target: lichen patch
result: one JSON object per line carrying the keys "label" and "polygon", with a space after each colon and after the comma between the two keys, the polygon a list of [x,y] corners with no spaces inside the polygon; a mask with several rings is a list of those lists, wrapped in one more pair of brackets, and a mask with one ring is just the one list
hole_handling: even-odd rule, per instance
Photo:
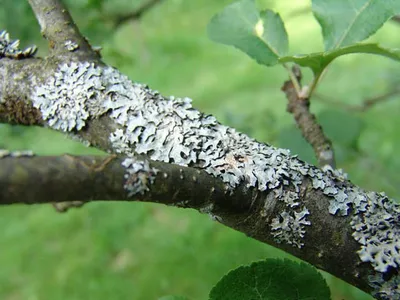
{"label": "lichen patch", "polygon": [[38,47],[34,46],[33,46],[26,48],[22,50],[19,47],[20,41],[18,40],[11,40],[11,39],[8,32],[4,30],[0,32],[0,58],[5,57],[15,59],[19,59],[32,57],[36,52]]}
{"label": "lichen patch", "polygon": [[272,220],[271,225],[272,234],[277,242],[280,243],[284,242],[297,247],[300,248],[304,246],[305,226],[311,225],[311,222],[306,218],[310,213],[307,208],[303,208],[300,212],[290,211],[284,211],[277,217]]}
{"label": "lichen patch", "polygon": [[[300,188],[306,180],[310,181],[313,189],[318,190],[330,198],[329,213],[339,217],[351,215],[353,236],[360,245],[359,256],[361,261],[370,262],[374,269],[380,272],[385,272],[390,268],[399,268],[400,208],[385,196],[368,193],[350,184],[343,173],[328,167],[321,170],[306,163],[291,155],[289,151],[258,142],[232,128],[222,125],[212,116],[201,113],[193,108],[189,98],[164,97],[143,84],[134,83],[115,69],[108,67],[97,67],[89,63],[69,63],[61,66],[54,76],[44,84],[37,87],[32,96],[34,106],[40,109],[44,118],[51,127],[64,131],[81,130],[89,119],[98,117],[107,112],[119,127],[109,135],[111,151],[127,155],[141,154],[153,160],[201,169],[223,181],[226,185],[226,192],[230,193],[240,185],[253,189],[273,193],[276,199],[285,203],[285,210],[272,221],[271,226],[274,237],[279,240],[299,247],[303,246],[306,226],[311,226],[306,218],[310,213],[299,199]],[[134,194],[139,192],[136,184],[141,184],[140,180],[128,186]],[[266,202],[265,207],[270,208]],[[261,213],[265,215],[266,209]],[[148,190],[143,187],[143,192]]]}
{"label": "lichen patch", "polygon": [[128,198],[130,198],[136,195],[142,195],[150,190],[150,185],[154,183],[156,175],[158,172],[158,170],[150,167],[148,160],[143,161],[139,161],[133,158],[127,158],[122,162],[122,166],[126,168],[125,180],[124,184],[124,188],[127,192]]}

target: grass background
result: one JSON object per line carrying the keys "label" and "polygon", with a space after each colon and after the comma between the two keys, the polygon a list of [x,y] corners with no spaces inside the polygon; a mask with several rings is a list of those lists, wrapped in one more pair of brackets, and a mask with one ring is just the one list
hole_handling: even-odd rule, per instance
{"label": "grass background", "polygon": [[[206,299],[210,288],[228,271],[240,265],[269,257],[289,257],[285,253],[251,239],[242,234],[211,221],[209,217],[193,211],[141,203],[93,203],[61,215],[48,205],[1,207],[0,215],[0,300],[37,299],[156,299],[167,294],[184,295],[192,299]],[[295,127],[292,116],[285,112],[286,101],[280,87],[287,76],[280,67],[264,68],[233,48],[212,43],[206,36],[206,25],[212,16],[230,2],[226,0],[165,0],[137,22],[128,22],[114,31],[108,16],[134,9],[141,1],[119,0],[69,0],[68,4],[72,14],[84,34],[96,45],[101,45],[105,62],[117,67],[134,81],[145,82],[165,95],[192,97],[195,108],[213,114],[222,122],[247,133],[261,141],[288,148],[305,160],[315,162],[312,152]],[[398,137],[400,100],[397,96],[363,113],[350,112],[340,105],[330,105],[314,99],[311,106],[334,143],[339,167],[346,170],[353,182],[371,190],[383,190],[392,197],[399,198],[400,192],[400,141]],[[355,104],[389,90],[400,81],[399,64],[384,58],[367,55],[348,55],[332,64],[317,93],[347,104]],[[310,13],[295,14],[311,4],[307,0],[257,1],[260,8],[271,8],[281,13],[290,37],[291,54],[322,51],[322,40],[318,25]],[[98,153],[47,129],[0,125],[0,148],[17,149],[31,149],[39,154],[84,153]],[[0,0],[0,28],[6,28],[14,38],[20,37],[23,47],[33,43],[40,46],[39,55],[46,55],[46,43],[41,39],[39,28],[26,1]],[[331,288],[333,299],[372,299],[365,294],[335,278],[325,275]],[[390,21],[370,40],[379,42],[388,47],[400,47],[400,26]],[[305,80],[310,80],[310,73],[305,71]],[[107,17],[101,21],[100,15]]]}

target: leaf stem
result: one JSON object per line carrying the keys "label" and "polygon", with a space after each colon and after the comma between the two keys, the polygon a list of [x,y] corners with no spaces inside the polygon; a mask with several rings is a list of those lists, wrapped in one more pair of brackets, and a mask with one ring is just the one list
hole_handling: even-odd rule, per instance
{"label": "leaf stem", "polygon": [[309,87],[308,91],[306,95],[306,98],[310,99],[320,80],[325,70],[321,72],[320,72],[314,76],[314,77]]}
{"label": "leaf stem", "polygon": [[286,63],[282,63],[283,66],[287,71],[295,89],[298,96],[300,97],[302,93],[302,89],[300,84],[295,73],[294,72]]}
{"label": "leaf stem", "polygon": [[311,99],[311,97],[317,86],[321,80],[326,74],[327,68],[327,66],[325,66],[321,71],[316,74],[314,74],[314,77],[310,85],[307,93],[306,96],[309,99]]}

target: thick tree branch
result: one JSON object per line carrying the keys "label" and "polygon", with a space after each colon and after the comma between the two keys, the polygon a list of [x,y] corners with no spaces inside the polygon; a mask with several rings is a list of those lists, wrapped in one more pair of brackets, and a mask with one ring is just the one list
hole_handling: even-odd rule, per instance
{"label": "thick tree branch", "polygon": [[[54,203],[67,183],[61,178],[58,167],[64,166],[75,188],[79,191],[89,182],[94,185],[80,197],[70,187],[62,201],[104,199],[116,197],[125,190],[125,199],[138,199],[195,208],[207,213],[220,222],[263,242],[276,246],[313,264],[382,299],[393,299],[399,295],[400,235],[400,207],[381,193],[367,192],[347,181],[344,175],[327,167],[323,171],[290,155],[288,151],[260,143],[233,129],[218,123],[214,117],[200,113],[191,106],[190,99],[167,98],[143,85],[134,83],[115,69],[89,61],[72,62],[62,55],[56,58],[57,63],[45,64],[42,60],[29,58],[22,61],[6,58],[0,58],[0,75],[6,80],[0,80],[0,104],[4,107],[0,112],[0,120],[11,120],[15,123],[28,119],[34,124],[41,124],[77,137],[83,141],[111,153],[125,155],[124,159],[73,158],[7,157],[0,159],[0,169],[16,172],[16,163],[25,166],[14,183],[6,180],[7,189],[0,189],[0,199],[17,199],[16,190],[23,189],[26,197],[31,192],[30,202],[45,198],[43,185],[26,175],[43,159],[40,178],[59,181],[60,188],[51,188]],[[71,177],[74,172],[82,173],[83,186]],[[293,87],[287,86],[285,90],[291,98]],[[22,108],[18,113],[12,108]],[[107,174],[95,172],[101,169]],[[19,117],[26,114],[30,117]]]}
{"label": "thick tree branch", "polygon": [[[21,61],[4,58],[0,60],[0,70],[12,70],[14,77],[25,78],[24,84],[17,84],[12,80],[0,81],[1,103],[15,101],[14,107],[28,107],[22,112],[33,113],[36,121],[39,115],[52,128],[64,131],[104,150],[115,153],[140,154],[140,159],[155,159],[161,162],[151,162],[150,166],[160,170],[153,184],[149,183],[150,193],[144,195],[126,188],[127,180],[121,182],[123,173],[116,158],[105,165],[110,173],[102,174],[93,186],[80,196],[85,183],[80,188],[78,181],[71,179],[72,174],[90,175],[90,169],[79,163],[80,159],[52,158],[7,158],[0,160],[1,170],[11,170],[18,163],[17,159],[23,159],[23,164],[31,164],[29,169],[36,169],[35,159],[49,159],[49,164],[42,161],[43,171],[41,178],[57,181],[57,176],[48,176],[68,161],[74,167],[67,177],[72,181],[68,193],[62,192],[67,182],[21,185],[16,182],[7,182],[8,190],[24,190],[22,197],[12,196],[13,202],[32,202],[107,199],[128,199],[115,191],[133,193],[132,198],[180,206],[192,207],[208,213],[220,222],[256,239],[283,249],[339,277],[364,290],[379,293],[371,287],[370,274],[383,274],[394,281],[397,277],[396,257],[386,258],[390,267],[376,258],[368,258],[370,239],[381,231],[383,235],[391,235],[392,241],[380,241],[382,247],[372,251],[389,251],[390,255],[399,255],[386,248],[391,243],[398,243],[398,227],[399,209],[384,196],[365,192],[344,179],[341,175],[330,170],[322,171],[288,155],[287,151],[261,144],[215,121],[212,117],[201,114],[193,109],[186,99],[167,99],[143,86],[134,84],[113,69],[89,64],[63,64],[51,72],[33,68],[35,64],[42,65],[38,59],[26,59],[22,65]],[[50,75],[43,85],[37,86],[32,78],[37,72]],[[91,166],[101,164],[104,158],[90,163],[91,158],[84,158],[85,164]],[[0,112],[0,119],[5,120],[14,115],[12,111]],[[379,222],[388,217],[386,230],[379,229]],[[119,183],[112,194],[104,188]],[[56,88],[52,84],[54,75],[60,80]],[[180,168],[189,173],[180,174]],[[9,194],[0,197],[9,199]],[[48,185],[55,186],[47,191]],[[79,78],[74,78],[74,74],[79,74]]]}

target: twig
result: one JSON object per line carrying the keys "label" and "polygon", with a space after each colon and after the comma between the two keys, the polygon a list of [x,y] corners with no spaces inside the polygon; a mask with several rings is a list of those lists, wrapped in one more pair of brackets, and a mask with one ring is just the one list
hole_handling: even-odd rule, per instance
{"label": "twig", "polygon": [[290,79],[295,89],[298,96],[299,97],[301,97],[302,91],[301,84],[296,73],[298,69],[290,68],[287,64],[283,64],[284,67],[287,71]]}
{"label": "twig", "polygon": [[333,99],[328,96],[315,93],[314,95],[316,99],[326,103],[331,104],[342,107],[350,111],[361,112],[367,111],[367,110],[380,103],[390,100],[392,97],[400,94],[400,88],[397,88],[390,91],[380,95],[370,98],[365,99],[360,105],[355,105],[349,104]]}
{"label": "twig", "polygon": [[400,23],[400,15],[397,15],[393,17],[392,18],[391,20],[395,22]]}
{"label": "twig", "polygon": [[290,12],[288,16],[289,19],[298,17],[300,16],[308,13],[311,12],[311,7],[309,6],[306,7],[298,8]]}
{"label": "twig", "polygon": [[[303,136],[313,148],[320,166],[330,165],[335,169],[335,161],[334,154],[331,142],[325,135],[321,127],[317,122],[315,115],[311,113],[309,107],[310,105],[309,98],[301,98],[298,94],[292,80],[284,82],[282,89],[285,93],[288,100],[287,111],[293,114],[296,122],[301,131]],[[297,82],[301,83],[301,72],[297,67],[293,73],[297,74]]]}
{"label": "twig", "polygon": [[124,15],[118,16],[115,17],[114,26],[116,29],[124,23],[130,20],[136,20],[142,17],[143,14],[145,13],[157,4],[161,2],[163,0],[149,0],[145,2],[134,11],[131,12]]}
{"label": "twig", "polygon": [[53,57],[61,58],[67,56],[77,58],[81,60],[98,60],[99,56],[97,52],[93,51],[89,43],[81,34],[77,26],[76,26],[69,13],[61,2],[57,0],[28,0],[40,25],[42,34],[49,42],[49,51]]}

